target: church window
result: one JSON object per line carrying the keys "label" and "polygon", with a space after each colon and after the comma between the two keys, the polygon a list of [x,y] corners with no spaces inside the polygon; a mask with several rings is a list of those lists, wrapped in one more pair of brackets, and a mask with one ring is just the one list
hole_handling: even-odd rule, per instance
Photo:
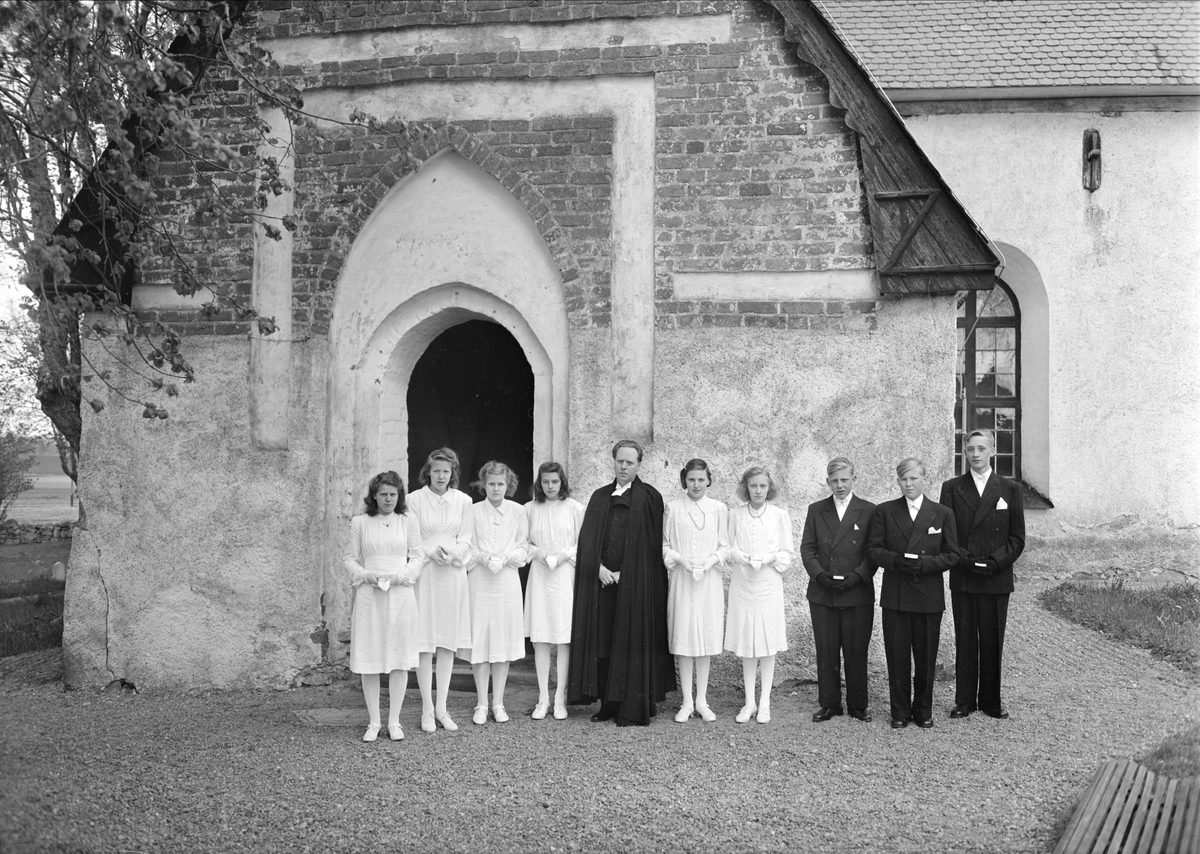
{"label": "church window", "polygon": [[975,429],[994,430],[996,435],[996,452],[992,465],[999,475],[1020,479],[1020,346],[1020,310],[1013,292],[998,279],[997,284],[991,291],[963,291],[959,293],[957,326],[958,356],[956,375],[955,448],[955,470],[965,472],[965,463],[962,456],[962,437]]}

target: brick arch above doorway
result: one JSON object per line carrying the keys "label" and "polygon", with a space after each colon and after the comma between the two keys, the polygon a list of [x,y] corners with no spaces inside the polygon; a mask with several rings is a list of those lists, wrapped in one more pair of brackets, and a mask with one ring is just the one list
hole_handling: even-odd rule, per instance
{"label": "brick arch above doorway", "polygon": [[508,191],[527,213],[553,258],[564,289],[573,290],[572,283],[579,279],[579,264],[550,205],[539,188],[487,143],[460,126],[449,123],[436,127],[410,125],[404,132],[394,135],[399,149],[393,158],[380,166],[374,176],[365,182],[353,204],[330,241],[330,248],[316,277],[319,287],[332,287],[340,278],[351,247],[366,223],[397,184],[402,183],[432,160],[451,152],[474,164]]}

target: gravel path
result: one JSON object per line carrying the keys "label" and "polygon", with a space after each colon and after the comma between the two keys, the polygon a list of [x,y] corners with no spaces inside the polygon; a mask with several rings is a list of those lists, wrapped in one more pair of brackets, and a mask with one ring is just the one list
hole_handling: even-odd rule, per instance
{"label": "gravel path", "polygon": [[[471,726],[472,694],[452,693],[451,712],[463,727],[457,734],[419,732],[419,698],[410,691],[402,718],[408,738],[402,743],[360,743],[361,728],[301,726],[295,710],[327,708],[360,709],[361,695],[348,684],[261,694],[137,695],[130,692],[67,692],[43,679],[53,662],[41,653],[0,661],[0,851],[330,851],[363,850],[590,851],[595,850],[1048,851],[1053,827],[1104,759],[1138,755],[1200,713],[1200,684],[1182,671],[1050,616],[1035,603],[1039,582],[1026,579],[1011,604],[1005,699],[1012,719],[950,721],[953,683],[937,682],[935,729],[891,731],[886,719],[886,684],[873,667],[871,725],[844,718],[812,725],[816,687],[776,691],[771,725],[733,723],[741,697],[728,681],[712,699],[718,722],[674,724],[672,705],[651,727],[623,729],[590,723],[580,709],[565,723],[517,716],[507,725]],[[509,698],[509,711],[528,711],[536,696],[526,685]]]}

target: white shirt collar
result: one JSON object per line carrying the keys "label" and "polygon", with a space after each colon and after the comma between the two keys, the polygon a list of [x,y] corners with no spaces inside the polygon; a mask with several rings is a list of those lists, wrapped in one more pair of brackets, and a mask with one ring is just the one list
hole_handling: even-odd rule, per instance
{"label": "white shirt collar", "polygon": [[853,497],[853,492],[849,492],[844,501],[839,501],[837,497],[833,496],[835,507],[839,520],[843,518],[849,503]]}
{"label": "white shirt collar", "polygon": [[976,473],[972,468],[970,472],[979,493],[982,494],[992,473],[992,468],[990,467],[981,474]]}
{"label": "white shirt collar", "polygon": [[916,500],[909,500],[906,498],[907,505],[913,512],[909,514],[912,515],[919,512],[923,503],[924,495],[920,494]]}
{"label": "white shirt collar", "polygon": [[618,496],[623,494],[628,491],[632,484],[632,480],[623,486],[617,485],[611,496]]}

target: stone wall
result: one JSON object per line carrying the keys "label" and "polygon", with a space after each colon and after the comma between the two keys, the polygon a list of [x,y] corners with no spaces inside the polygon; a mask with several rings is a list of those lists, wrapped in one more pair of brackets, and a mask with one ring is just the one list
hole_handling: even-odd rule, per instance
{"label": "stone wall", "polygon": [[11,519],[0,525],[0,546],[32,544],[72,538],[75,523],[47,524],[37,524],[17,523]]}
{"label": "stone wall", "polygon": [[[167,257],[149,268],[133,299],[140,311],[178,328],[198,379],[183,390],[167,421],[142,419],[118,404],[85,414],[80,486],[90,517],[73,544],[64,641],[68,683],[105,684],[121,677],[142,687],[281,684],[323,655],[313,637],[328,628],[330,660],[343,659],[350,598],[341,562],[348,525],[370,472],[407,465],[407,383],[412,367],[438,331],[479,316],[507,327],[527,354],[535,381],[535,458],[565,458],[581,495],[608,477],[614,433],[647,439],[643,477],[673,497],[681,462],[699,454],[718,467],[717,498],[728,498],[743,467],[758,462],[776,472],[799,539],[805,503],[822,496],[825,460],[841,453],[857,460],[862,493],[874,499],[892,498],[894,462],[913,453],[928,459],[932,482],[949,472],[954,390],[954,306],[946,297],[879,298],[855,143],[817,70],[798,62],[775,12],[764,3],[258,3],[260,35],[304,91],[312,119],[291,129],[277,124],[294,176],[295,234],[273,243],[243,222],[218,229],[190,203],[189,188],[201,180],[224,180],[240,194],[252,188],[236,175],[189,176],[167,162],[157,176],[176,193],[174,217],[193,262],[209,266],[265,312],[284,312],[287,330],[276,339],[256,339],[236,316],[204,316],[170,289],[180,272]],[[204,110],[234,138],[233,108],[253,103],[233,82],[216,76]],[[802,602],[803,573],[788,579],[791,600]]]}

